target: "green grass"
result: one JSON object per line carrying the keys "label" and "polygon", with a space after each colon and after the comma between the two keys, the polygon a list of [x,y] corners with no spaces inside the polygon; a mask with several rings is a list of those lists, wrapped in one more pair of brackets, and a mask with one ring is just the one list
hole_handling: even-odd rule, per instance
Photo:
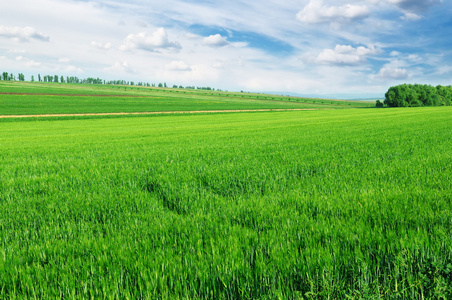
{"label": "green grass", "polygon": [[0,94],[0,115],[53,114],[127,112],[183,111],[204,110],[237,110],[260,109],[289,109],[334,108],[371,107],[376,105],[372,103],[318,99],[297,98],[271,95],[209,91],[195,90],[154,88],[123,86],[88,85],[57,84],[21,82],[11,82],[1,81],[0,86],[0,93],[19,93],[19,95],[13,94]]}
{"label": "green grass", "polygon": [[169,116],[135,118],[2,122],[0,128],[0,299],[40,298],[45,299],[164,299],[168,298],[241,299],[348,299],[424,299],[435,298],[450,299],[452,295],[452,198],[452,129],[451,107],[436,108],[343,110]]}

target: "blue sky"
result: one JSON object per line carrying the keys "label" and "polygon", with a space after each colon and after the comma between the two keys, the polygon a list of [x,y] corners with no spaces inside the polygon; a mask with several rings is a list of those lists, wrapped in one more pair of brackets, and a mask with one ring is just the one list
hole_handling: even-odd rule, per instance
{"label": "blue sky", "polygon": [[288,92],[307,94],[370,93],[384,93],[390,86],[401,83],[452,84],[452,2],[444,0],[292,0],[230,1],[134,0],[129,1],[109,0],[16,0],[3,3],[0,12],[0,72],[24,73],[27,78],[41,74],[102,78],[182,85],[209,86],[231,91]]}

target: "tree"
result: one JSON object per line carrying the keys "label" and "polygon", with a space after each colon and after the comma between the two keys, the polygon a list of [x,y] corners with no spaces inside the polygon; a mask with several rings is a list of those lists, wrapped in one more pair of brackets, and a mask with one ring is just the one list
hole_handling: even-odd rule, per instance
{"label": "tree", "polygon": [[19,73],[18,76],[18,80],[21,81],[25,81],[25,77],[23,73]]}
{"label": "tree", "polygon": [[54,75],[54,80],[52,80],[56,83],[60,82],[59,81],[59,79],[58,75]]}
{"label": "tree", "polygon": [[386,93],[384,103],[385,104],[391,107],[403,107],[426,106],[452,105],[452,87],[445,87],[438,85],[436,88],[430,85],[410,84],[403,84],[396,86],[390,87]]}
{"label": "tree", "polygon": [[452,88],[449,86],[444,86],[438,85],[436,88],[438,95],[438,105],[445,105],[449,106],[452,105]]}
{"label": "tree", "polygon": [[376,103],[376,107],[378,108],[382,108],[384,105],[384,103],[379,100],[377,100]]}
{"label": "tree", "polygon": [[7,81],[9,79],[9,75],[8,72],[3,72],[2,75],[4,81]]}

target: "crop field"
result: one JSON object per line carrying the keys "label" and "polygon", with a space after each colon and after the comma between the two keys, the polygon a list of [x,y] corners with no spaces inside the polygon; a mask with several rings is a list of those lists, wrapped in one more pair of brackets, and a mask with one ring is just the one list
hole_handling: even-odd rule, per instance
{"label": "crop field", "polygon": [[349,101],[343,101],[320,99],[311,99],[259,94],[220,92],[214,91],[154,88],[131,86],[79,85],[71,84],[59,84],[20,82],[10,82],[2,81],[0,85],[0,115],[66,114],[83,113],[151,112],[170,111],[246,110],[255,109],[297,109],[330,108],[374,107],[376,103]]}
{"label": "crop field", "polygon": [[361,109],[186,115],[80,119],[0,120],[0,299],[360,299],[451,299],[452,292],[452,107],[447,107],[402,109]]}

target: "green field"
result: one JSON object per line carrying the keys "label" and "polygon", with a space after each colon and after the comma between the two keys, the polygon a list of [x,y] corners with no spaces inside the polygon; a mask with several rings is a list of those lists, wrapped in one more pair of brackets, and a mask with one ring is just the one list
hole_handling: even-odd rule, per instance
{"label": "green field", "polygon": [[[0,121],[0,299],[360,299],[450,299],[452,295],[452,107],[404,109],[366,109],[185,115],[59,120],[52,119]],[[10,110],[0,100],[7,115],[24,110]]]}
{"label": "green field", "polygon": [[[343,108],[374,107],[375,103],[363,102],[300,98],[260,94],[238,93],[197,90],[154,88],[131,86],[87,85],[17,82],[0,81],[0,88],[0,115],[66,114],[83,113],[107,113],[130,112],[190,111],[199,110],[203,111],[216,110],[282,109]],[[1,94],[2,93],[16,93],[14,94]]]}

